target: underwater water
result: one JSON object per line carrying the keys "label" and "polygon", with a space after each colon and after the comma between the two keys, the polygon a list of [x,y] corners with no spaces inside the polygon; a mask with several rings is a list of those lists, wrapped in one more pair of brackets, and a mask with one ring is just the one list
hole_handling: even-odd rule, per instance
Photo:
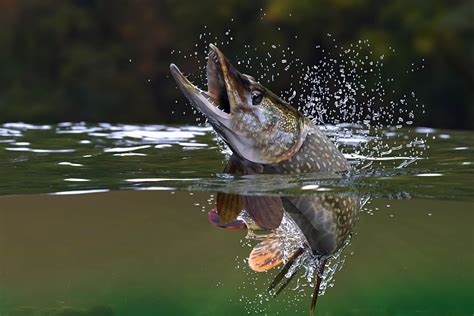
{"label": "underwater water", "polygon": [[266,315],[308,315],[312,287],[300,276],[275,298],[266,294],[269,285],[279,268],[261,273],[253,272],[246,261],[256,241],[246,238],[246,231],[219,229],[209,223],[207,212],[215,206],[216,191],[262,196],[300,196],[355,195],[366,202],[360,211],[350,239],[339,255],[337,268],[316,306],[316,315],[472,315],[474,311],[474,180],[474,136],[472,132],[437,130],[425,128],[392,128],[374,134],[360,126],[327,126],[324,130],[339,146],[356,170],[349,175],[311,174],[292,176],[234,176],[222,173],[228,152],[210,128],[197,126],[127,125],[66,123],[40,126],[11,122],[0,127],[0,315],[243,315],[248,313]]}

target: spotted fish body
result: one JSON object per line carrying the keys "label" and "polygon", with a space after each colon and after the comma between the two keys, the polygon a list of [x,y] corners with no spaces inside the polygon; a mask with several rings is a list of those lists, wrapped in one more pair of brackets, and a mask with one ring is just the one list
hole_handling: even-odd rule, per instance
{"label": "spotted fish body", "polygon": [[[344,243],[350,234],[359,209],[358,199],[350,195],[341,195],[326,194],[310,196],[294,196],[282,197],[283,208],[292,218],[299,227],[306,238],[312,252],[318,255],[328,255],[336,252]],[[299,173],[316,173],[320,172],[327,173],[348,171],[350,167],[344,156],[330,140],[316,126],[312,126],[305,139],[299,151],[289,159],[274,165],[264,167],[264,172],[292,174]]]}
{"label": "spotted fish body", "polygon": [[266,165],[264,173],[284,173],[288,174],[297,173],[321,173],[331,172],[329,173],[347,171],[351,168],[343,155],[331,141],[328,137],[324,135],[320,129],[309,121],[308,126],[308,133],[299,150],[292,156],[288,159],[281,162],[275,165]]}
{"label": "spotted fish body", "polygon": [[[320,194],[322,195],[288,196],[280,197],[284,211],[288,213],[301,230],[306,239],[313,254],[328,255],[337,251],[343,244],[350,234],[359,209],[359,202],[357,198],[351,195]],[[289,159],[276,164],[262,165],[247,161],[234,155],[228,164],[237,168],[243,174],[253,174],[257,173],[268,174],[278,174],[283,173],[288,174],[328,172],[339,172],[349,170],[349,164],[342,154],[336,147],[317,127],[313,126],[299,150]],[[271,216],[272,212],[267,213]]]}
{"label": "spotted fish body", "polygon": [[[217,47],[211,44],[207,66],[208,91],[204,91],[193,85],[174,64],[169,65],[171,72],[181,90],[196,109],[206,116],[211,125],[229,147],[233,153],[224,171],[229,173],[246,175],[251,174],[291,174],[314,173],[335,173],[348,171],[351,167],[343,155],[322,131],[301,113],[259,83],[252,77],[238,72]],[[334,253],[342,246],[349,235],[356,217],[359,206],[357,199],[351,195],[329,194],[314,196],[256,196],[219,192],[217,196],[216,210],[210,216],[211,222],[220,227],[227,228],[239,228],[245,225],[236,220],[241,211],[245,210],[259,228],[269,230],[276,229],[287,212],[307,239],[307,246],[315,255],[324,256]],[[284,261],[278,247],[278,238],[273,238],[259,244],[251,255],[250,266],[256,271],[264,271],[275,266]],[[310,311],[313,313],[321,278],[319,272]],[[300,248],[288,259],[290,263],[305,250]],[[281,280],[289,267],[287,263],[275,280]]]}
{"label": "spotted fish body", "polygon": [[[327,255],[334,253],[341,247],[349,236],[359,208],[358,199],[351,195],[322,194],[318,195],[271,197],[272,200],[279,199],[282,207],[292,218],[299,227],[306,238],[310,249],[314,254]],[[308,121],[308,132],[299,150],[290,158],[275,164],[257,164],[242,158],[237,155],[232,156],[225,170],[227,172],[245,174],[284,174],[317,173],[322,172],[326,173],[343,172],[349,170],[350,166],[344,156],[324,133]],[[280,210],[271,210],[264,212],[257,208],[253,213],[258,215],[272,217]],[[224,195],[218,193],[218,199]],[[234,194],[231,199],[237,200]],[[244,206],[240,203],[239,207]]]}

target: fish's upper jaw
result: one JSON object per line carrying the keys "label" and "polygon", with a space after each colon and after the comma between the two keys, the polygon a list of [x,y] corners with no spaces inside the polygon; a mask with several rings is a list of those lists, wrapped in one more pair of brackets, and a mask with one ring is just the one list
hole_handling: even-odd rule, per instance
{"label": "fish's upper jaw", "polygon": [[231,105],[229,101],[228,90],[228,85],[226,81],[238,80],[239,74],[232,66],[220,50],[211,43],[209,47],[208,60],[206,69],[207,75],[207,91],[201,89],[189,81],[174,63],[170,65],[170,70],[180,89],[196,109],[206,116],[210,121],[229,120],[231,112]]}
{"label": "fish's upper jaw", "polygon": [[223,124],[227,122],[230,118],[229,114],[219,109],[217,105],[215,104],[213,99],[209,96],[208,92],[201,89],[194,85],[179,69],[175,64],[170,64],[170,70],[179,88],[195,108],[203,114],[208,118],[210,122],[217,124]]}

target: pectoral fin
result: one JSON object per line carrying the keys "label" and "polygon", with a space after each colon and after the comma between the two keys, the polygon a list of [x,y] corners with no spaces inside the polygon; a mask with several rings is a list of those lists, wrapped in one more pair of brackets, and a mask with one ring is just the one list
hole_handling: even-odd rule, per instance
{"label": "pectoral fin", "polygon": [[227,224],[235,220],[243,208],[243,204],[242,197],[237,194],[218,192],[217,195],[217,213],[219,217],[222,224]]}
{"label": "pectoral fin", "polygon": [[[218,192],[216,200],[217,212],[221,224],[225,225],[235,220],[243,208],[243,202],[241,196],[237,194]],[[241,165],[239,158],[233,155],[228,162],[224,169],[224,173],[239,174],[243,173],[242,163]]]}
{"label": "pectoral fin", "polygon": [[264,229],[273,229],[277,228],[280,224],[283,218],[283,205],[280,197],[264,196],[242,196],[244,209],[245,209],[256,223],[259,226]]}
{"label": "pectoral fin", "polygon": [[271,237],[264,240],[255,246],[250,254],[248,262],[251,269],[257,272],[262,272],[267,271],[277,266],[282,263],[282,255],[281,251],[279,247],[278,239],[274,237]]}
{"label": "pectoral fin", "polygon": [[247,228],[246,224],[241,220],[237,220],[232,221],[227,224],[223,224],[220,220],[218,213],[217,215],[217,211],[215,208],[208,212],[208,219],[210,223],[217,227],[226,229],[241,230],[246,230]]}

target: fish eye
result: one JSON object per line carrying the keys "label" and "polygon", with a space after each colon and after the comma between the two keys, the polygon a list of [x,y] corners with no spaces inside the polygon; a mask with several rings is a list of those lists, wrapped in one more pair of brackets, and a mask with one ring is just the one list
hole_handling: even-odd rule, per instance
{"label": "fish eye", "polygon": [[262,92],[258,91],[259,90],[255,90],[251,92],[252,102],[253,105],[257,105],[261,103],[263,98],[263,96]]}

